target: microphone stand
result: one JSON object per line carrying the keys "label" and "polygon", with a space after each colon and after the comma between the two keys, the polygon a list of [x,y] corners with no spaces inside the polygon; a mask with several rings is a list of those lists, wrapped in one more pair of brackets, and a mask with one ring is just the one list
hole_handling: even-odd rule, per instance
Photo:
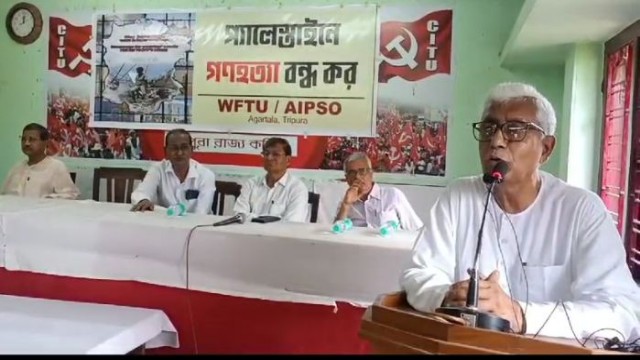
{"label": "microphone stand", "polygon": [[497,180],[492,178],[489,183],[489,187],[485,201],[482,219],[478,234],[477,247],[475,253],[473,266],[469,271],[470,276],[466,302],[465,307],[439,307],[436,311],[464,319],[468,321],[471,327],[481,328],[491,330],[505,332],[510,332],[511,328],[510,322],[505,319],[487,312],[480,311],[478,307],[478,286],[479,278],[478,274],[479,262],[479,257],[482,244],[482,237],[489,201]]}

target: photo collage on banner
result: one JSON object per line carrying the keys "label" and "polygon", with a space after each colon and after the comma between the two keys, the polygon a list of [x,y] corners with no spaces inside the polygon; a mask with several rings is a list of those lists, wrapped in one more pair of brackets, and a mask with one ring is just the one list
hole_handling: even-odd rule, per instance
{"label": "photo collage on banner", "polygon": [[[49,50],[47,123],[52,135],[50,152],[60,156],[117,159],[161,160],[164,156],[163,145],[165,129],[185,127],[197,122],[193,117],[197,92],[192,92],[194,75],[194,25],[199,13],[156,13],[150,14],[124,14],[104,16],[88,13],[68,13],[49,17]],[[447,124],[449,120],[453,97],[452,42],[452,10],[427,6],[413,7],[382,7],[378,11],[380,27],[377,100],[375,137],[304,136],[285,133],[281,135],[290,142],[294,151],[292,168],[326,170],[343,170],[343,160],[355,151],[367,151],[377,172],[412,175],[444,176],[446,167]],[[262,142],[271,135],[203,131],[191,130],[194,138],[194,159],[206,164],[262,166],[261,150]],[[95,55],[92,33],[96,35],[98,47]],[[255,80],[259,69],[248,68]],[[92,126],[100,121],[105,122],[98,127]],[[271,51],[277,56],[277,46]],[[314,16],[311,9],[308,18]]]}

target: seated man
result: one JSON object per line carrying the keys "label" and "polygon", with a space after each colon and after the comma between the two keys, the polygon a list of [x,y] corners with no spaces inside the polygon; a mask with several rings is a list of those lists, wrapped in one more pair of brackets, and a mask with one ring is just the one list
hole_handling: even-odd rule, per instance
{"label": "seated man", "polygon": [[164,207],[168,207],[181,203],[186,206],[187,212],[201,214],[210,214],[212,210],[212,205],[215,189],[215,177],[213,172],[191,158],[192,152],[192,139],[190,133],[183,129],[175,129],[167,132],[165,139],[165,160],[155,164],[150,168],[145,177],[131,196],[133,206],[131,211],[145,211],[154,209],[154,204]]}
{"label": "seated man", "polygon": [[373,173],[370,159],[365,153],[357,152],[350,155],[344,163],[344,168],[347,182],[349,186],[339,206],[335,221],[351,218],[354,226],[378,228],[389,221],[397,221],[401,229],[408,230],[418,230],[424,225],[415,212],[402,191],[394,187],[388,186],[380,186],[373,182]]}
{"label": "seated man", "polygon": [[241,193],[234,206],[234,212],[246,214],[252,217],[267,215],[280,217],[283,221],[298,222],[306,222],[308,215],[308,190],[304,183],[287,171],[290,163],[292,151],[290,145],[286,139],[273,137],[267,140],[263,146],[264,168],[268,173],[263,176],[258,176],[247,181],[242,187]]}
{"label": "seated man", "polygon": [[[623,335],[627,338],[638,324],[637,312],[640,301],[640,293],[626,264],[623,244],[610,215],[599,197],[592,192],[571,186],[538,168],[550,158],[555,145],[556,117],[551,103],[532,86],[516,83],[505,83],[494,88],[487,99],[481,121],[473,124],[473,135],[479,143],[480,159],[484,173],[491,171],[499,161],[507,162],[510,168],[501,184],[496,185],[488,207],[479,265],[479,310],[507,319],[515,332],[567,338],[587,337],[598,331],[597,336],[610,337]],[[421,237],[414,248],[413,265],[402,274],[401,282],[409,303],[418,310],[429,312],[441,306],[465,306],[468,286],[468,269],[473,267],[477,238],[488,188],[481,175],[456,180],[447,188],[432,208]]]}
{"label": "seated man", "polygon": [[2,188],[2,194],[24,196],[24,197],[76,199],[80,193],[63,162],[46,154],[49,137],[48,130],[40,124],[31,123],[24,127],[21,139],[21,148],[27,159],[20,162],[11,169]]}

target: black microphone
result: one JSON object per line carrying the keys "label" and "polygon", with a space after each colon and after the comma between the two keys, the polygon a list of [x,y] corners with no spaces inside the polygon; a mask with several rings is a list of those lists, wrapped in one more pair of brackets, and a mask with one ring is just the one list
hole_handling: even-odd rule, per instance
{"label": "black microphone", "polygon": [[495,185],[501,183],[509,170],[509,166],[507,162],[500,160],[489,173],[483,175],[483,180],[488,186],[482,217],[477,239],[477,245],[474,257],[473,268],[469,269],[470,278],[465,307],[443,307],[436,309],[436,312],[440,312],[465,319],[470,323],[470,326],[480,328],[505,332],[509,332],[511,328],[509,321],[505,319],[489,313],[479,311],[478,306],[478,284],[479,278],[478,273],[479,259],[482,243],[482,236],[488,208],[488,204]]}
{"label": "black microphone", "polygon": [[500,183],[503,181],[506,174],[509,170],[509,166],[507,162],[501,160],[496,163],[493,169],[488,173],[483,174],[483,180],[485,183],[490,185],[494,183]]}
{"label": "black microphone", "polygon": [[231,225],[229,224],[239,223],[241,224],[245,222],[246,218],[246,214],[240,213],[239,213],[234,216],[230,218],[214,223],[213,224],[214,227],[220,226]]}
{"label": "black microphone", "polygon": [[499,160],[490,172],[483,175],[483,182],[489,186],[485,200],[481,223],[480,226],[477,237],[477,245],[474,259],[473,268],[469,269],[470,275],[470,281],[467,295],[466,306],[472,308],[477,308],[478,302],[478,277],[479,257],[482,244],[482,236],[488,208],[488,204],[495,185],[501,183],[509,170],[509,166],[507,162]]}

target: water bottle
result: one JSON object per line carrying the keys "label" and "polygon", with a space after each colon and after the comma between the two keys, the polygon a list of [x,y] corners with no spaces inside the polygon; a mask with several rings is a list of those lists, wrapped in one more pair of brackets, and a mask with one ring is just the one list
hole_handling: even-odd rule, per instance
{"label": "water bottle", "polygon": [[187,211],[186,206],[182,203],[178,203],[167,208],[167,215],[172,217],[177,216],[183,216],[185,215]]}
{"label": "water bottle", "polygon": [[399,223],[395,220],[390,220],[385,223],[381,226],[379,231],[382,236],[386,236],[391,234],[398,230],[399,228]]}
{"label": "water bottle", "polygon": [[335,222],[332,227],[332,232],[336,234],[344,232],[352,228],[353,226],[351,219],[347,218],[346,219]]}

